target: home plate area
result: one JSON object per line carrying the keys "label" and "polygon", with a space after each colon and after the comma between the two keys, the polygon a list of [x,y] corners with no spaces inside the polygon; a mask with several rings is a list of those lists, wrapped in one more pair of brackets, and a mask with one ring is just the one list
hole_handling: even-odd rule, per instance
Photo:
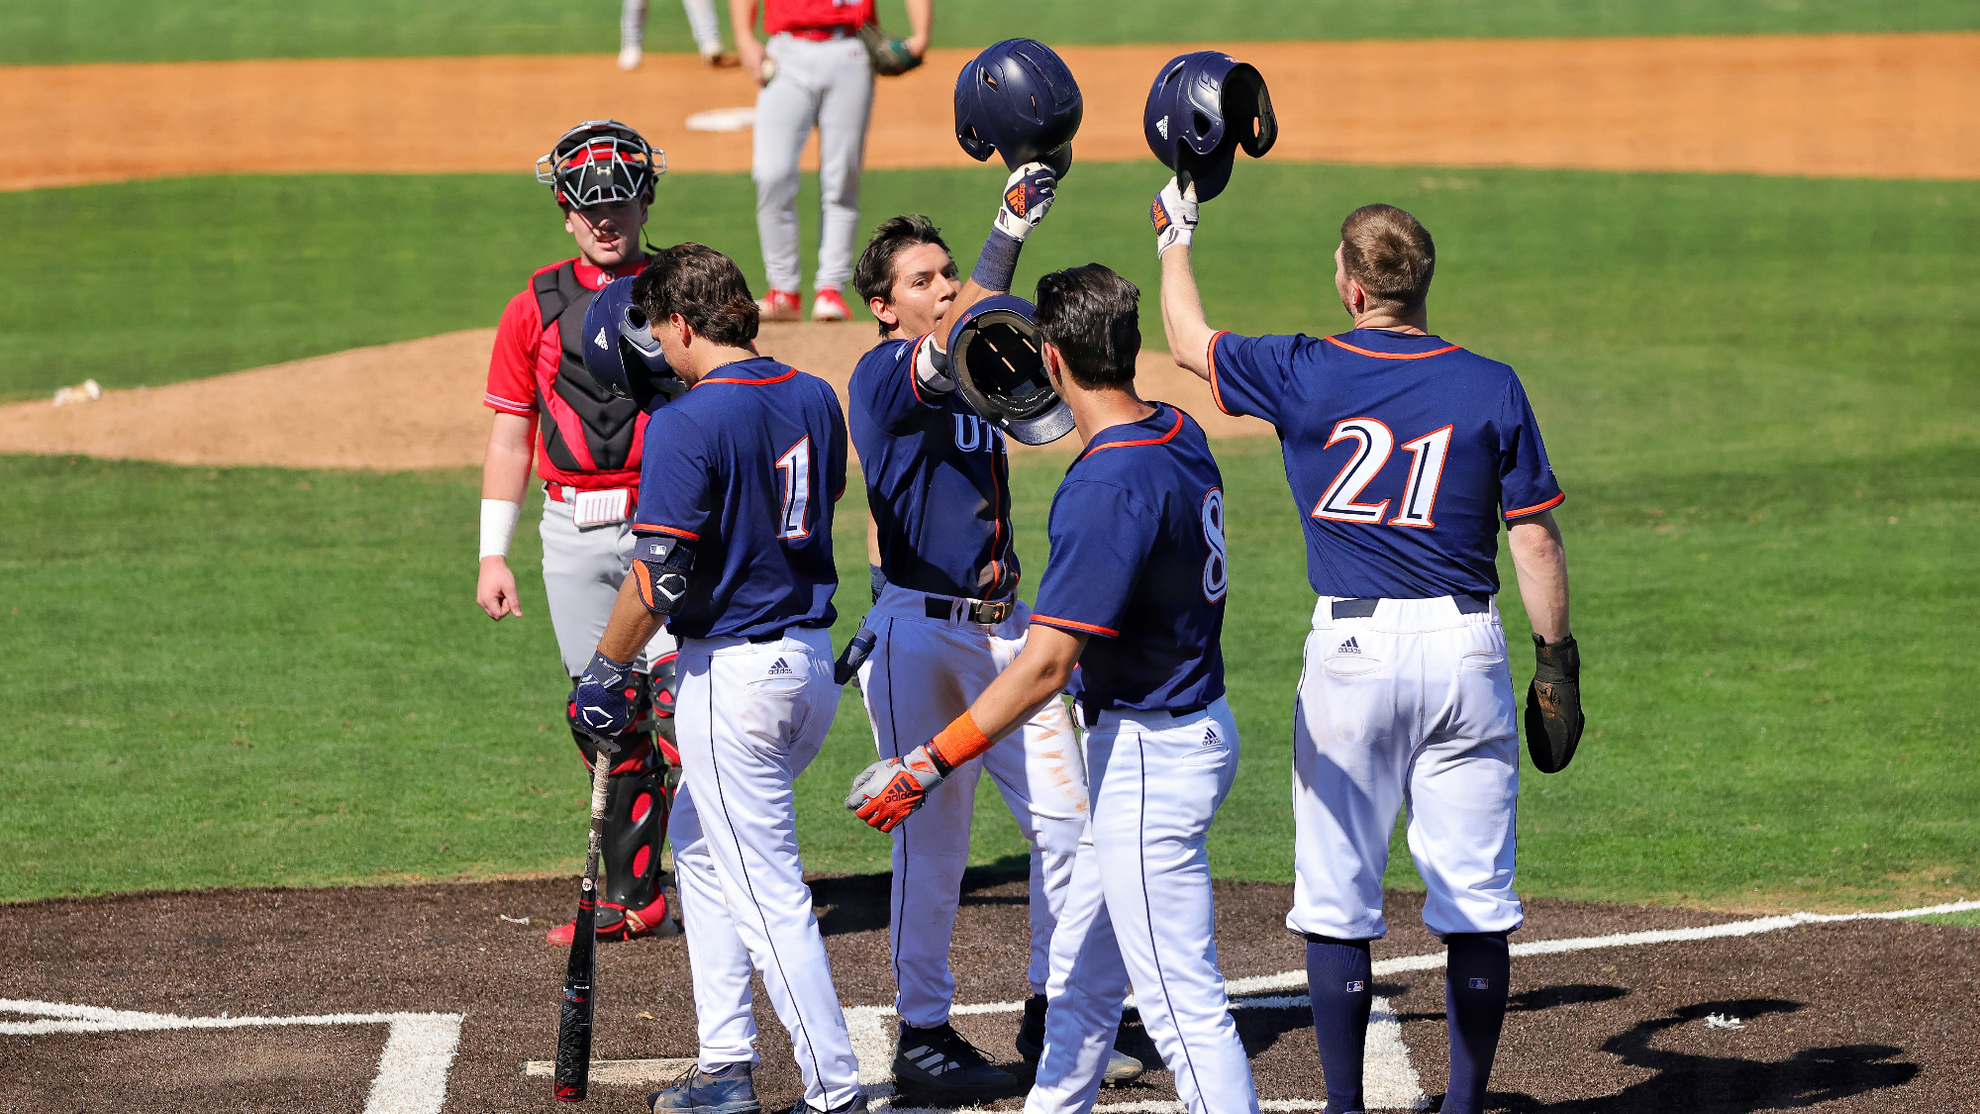
{"label": "home plate area", "polygon": [[[0,905],[0,1047],[11,1070],[0,1111],[364,1111],[368,1114],[558,1110],[548,1078],[564,959],[541,935],[573,903],[573,879],[369,888],[145,894]],[[1513,994],[1487,1109],[1602,1114],[1787,1110],[1980,1111],[1971,1074],[1980,1031],[1980,930],[1868,914],[1756,916],[1536,899],[1514,943]],[[1303,943],[1282,929],[1289,886],[1218,883],[1219,955],[1265,1111],[1321,1110],[1324,1094],[1304,991]],[[584,1107],[631,1112],[690,1063],[695,1044],[685,942],[678,938],[601,948],[593,1086]],[[1437,1109],[1445,1083],[1442,949],[1415,919],[1420,896],[1390,895],[1391,935],[1375,945],[1376,1017],[1368,1047],[1367,1096],[1371,1109]],[[1022,1070],[1012,1045],[1027,992],[1025,885],[1022,877],[976,870],[968,876],[954,951],[958,1029],[1000,1064]],[[814,879],[818,912],[874,1109],[892,1111],[892,982],[885,941],[887,877],[871,875]],[[1179,1112],[1172,1081],[1131,1012],[1120,1033],[1121,1047],[1152,1065],[1139,1082],[1101,1092],[1102,1114]],[[759,993],[759,1092],[767,1111],[788,1110],[801,1092],[788,1041]],[[1017,1111],[1017,1095],[982,1109]]]}

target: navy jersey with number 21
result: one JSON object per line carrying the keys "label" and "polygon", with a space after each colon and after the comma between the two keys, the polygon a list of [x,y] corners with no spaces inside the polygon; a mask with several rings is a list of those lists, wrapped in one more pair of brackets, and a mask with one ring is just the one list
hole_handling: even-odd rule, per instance
{"label": "navy jersey with number 21", "polygon": [[837,584],[831,537],[834,503],[844,492],[847,464],[846,426],[835,393],[824,381],[763,357],[724,365],[676,400],[655,411],[646,428],[635,534],[666,534],[689,541],[696,556],[687,596],[668,623],[677,638],[768,636],[791,626],[826,627],[837,617],[831,599]]}
{"label": "navy jersey with number 21", "polygon": [[1499,590],[1495,561],[1500,524],[1549,510],[1564,498],[1552,472],[1532,409],[1513,369],[1432,336],[1364,329],[1318,339],[1302,335],[1251,337],[1219,332],[1211,344],[1211,384],[1219,406],[1228,413],[1259,416],[1278,428],[1290,487],[1302,513],[1311,586],[1322,596],[1416,599],[1463,594],[1484,598]]}
{"label": "navy jersey with number 21", "polygon": [[1225,694],[1220,639],[1228,581],[1224,536],[1222,478],[1200,426],[1184,412],[1165,404],[1155,404],[1155,413],[1139,422],[1106,428],[1069,468],[1050,509],[1050,552],[1031,622],[1090,635],[1069,690],[1087,710],[1187,711],[1203,707]]}

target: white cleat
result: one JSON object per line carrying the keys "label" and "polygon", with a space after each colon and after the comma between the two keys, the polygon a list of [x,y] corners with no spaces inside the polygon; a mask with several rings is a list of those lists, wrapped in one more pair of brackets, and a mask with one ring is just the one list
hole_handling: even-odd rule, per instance
{"label": "white cleat", "polygon": [[618,68],[624,71],[631,71],[638,68],[641,64],[643,55],[642,46],[634,44],[630,44],[622,47],[618,57]]}

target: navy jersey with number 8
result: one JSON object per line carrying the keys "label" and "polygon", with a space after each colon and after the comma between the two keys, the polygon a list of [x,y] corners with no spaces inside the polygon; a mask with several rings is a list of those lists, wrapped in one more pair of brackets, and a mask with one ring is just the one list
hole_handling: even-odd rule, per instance
{"label": "navy jersey with number 8", "polygon": [[1220,639],[1228,581],[1220,472],[1199,425],[1183,411],[1157,403],[1154,414],[1142,421],[1103,429],[1070,467],[1050,511],[1050,553],[1032,622],[1093,636],[1084,648],[1070,691],[1089,712],[1112,710],[1184,712],[1202,708],[1225,695]]}

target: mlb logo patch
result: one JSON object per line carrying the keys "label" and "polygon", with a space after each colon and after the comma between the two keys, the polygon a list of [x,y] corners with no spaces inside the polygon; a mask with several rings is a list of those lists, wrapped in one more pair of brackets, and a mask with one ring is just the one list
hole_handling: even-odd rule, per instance
{"label": "mlb logo patch", "polygon": [[1362,992],[1365,988],[1365,983],[1361,980],[1350,980],[1345,983],[1345,992],[1354,993]]}
{"label": "mlb logo patch", "polygon": [[1470,978],[1468,982],[1469,988],[1475,990],[1485,990],[1490,989],[1490,982],[1488,978]]}

